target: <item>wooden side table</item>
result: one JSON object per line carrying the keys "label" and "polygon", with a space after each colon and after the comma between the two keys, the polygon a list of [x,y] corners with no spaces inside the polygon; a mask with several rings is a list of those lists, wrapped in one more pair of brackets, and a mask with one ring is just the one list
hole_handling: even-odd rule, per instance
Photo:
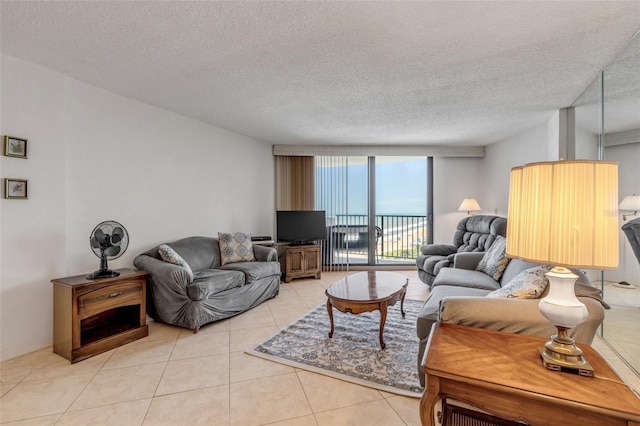
{"label": "wooden side table", "polygon": [[320,245],[312,244],[310,245],[291,245],[285,247],[285,262],[282,268],[284,272],[284,281],[287,283],[296,278],[313,277],[320,280],[321,274],[321,250]]}
{"label": "wooden side table", "polygon": [[146,323],[146,286],[147,272],[128,269],[118,269],[120,276],[92,280],[88,280],[82,275],[56,279],[52,280],[53,286],[53,352],[62,356],[74,363],[148,335],[148,327]]}
{"label": "wooden side table", "polygon": [[435,403],[441,398],[449,398],[469,404],[502,419],[524,422],[531,425],[551,425],[568,424],[586,426],[619,425],[640,426],[640,400],[622,381],[599,354],[588,345],[579,345],[595,371],[595,377],[584,377],[568,373],[549,371],[542,364],[538,350],[547,339],[455,325],[438,323],[433,328],[427,350],[420,366],[427,376],[427,386],[421,402],[421,417],[423,425],[433,425]]}

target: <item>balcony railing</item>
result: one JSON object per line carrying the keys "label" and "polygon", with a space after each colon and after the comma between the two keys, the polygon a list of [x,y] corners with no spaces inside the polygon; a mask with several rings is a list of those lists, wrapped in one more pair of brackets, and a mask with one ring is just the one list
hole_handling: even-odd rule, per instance
{"label": "balcony railing", "polygon": [[[374,246],[376,263],[396,263],[404,261],[409,262],[414,261],[419,254],[420,247],[427,241],[427,216],[409,215],[376,215],[373,235],[376,241]],[[325,244],[325,264],[368,263],[369,238],[368,219],[367,215],[337,215],[332,218],[328,218],[327,223],[328,234]]]}

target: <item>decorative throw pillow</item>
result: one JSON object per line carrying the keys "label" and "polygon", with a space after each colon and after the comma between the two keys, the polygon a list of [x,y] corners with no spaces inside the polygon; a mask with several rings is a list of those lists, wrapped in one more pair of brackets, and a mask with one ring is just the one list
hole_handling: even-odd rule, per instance
{"label": "decorative throw pillow", "polygon": [[221,264],[224,265],[230,263],[250,261],[254,261],[255,259],[250,235],[239,232],[233,233],[219,233],[218,234],[221,258]]}
{"label": "decorative throw pillow", "polygon": [[183,267],[191,278],[193,279],[193,272],[191,268],[188,264],[176,251],[166,244],[160,245],[158,250],[161,257],[165,262],[177,265]]}
{"label": "decorative throw pillow", "polygon": [[505,286],[486,295],[486,297],[499,298],[509,298],[536,299],[540,297],[548,284],[548,279],[544,274],[552,268],[545,266],[538,266],[523,271],[515,277]]}
{"label": "decorative throw pillow", "polygon": [[485,253],[483,257],[476,267],[476,270],[484,273],[492,277],[492,278],[498,282],[509,261],[509,260],[506,256],[506,239],[502,236],[497,236],[490,248]]}

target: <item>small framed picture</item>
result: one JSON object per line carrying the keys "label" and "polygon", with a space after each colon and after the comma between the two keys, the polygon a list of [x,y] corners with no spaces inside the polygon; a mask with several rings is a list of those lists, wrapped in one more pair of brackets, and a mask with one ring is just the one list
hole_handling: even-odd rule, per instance
{"label": "small framed picture", "polygon": [[5,135],[4,140],[4,155],[6,156],[27,159],[28,157],[27,143],[28,143],[27,139],[24,139],[11,136]]}
{"label": "small framed picture", "polygon": [[28,179],[5,178],[5,188],[4,199],[28,199]]}

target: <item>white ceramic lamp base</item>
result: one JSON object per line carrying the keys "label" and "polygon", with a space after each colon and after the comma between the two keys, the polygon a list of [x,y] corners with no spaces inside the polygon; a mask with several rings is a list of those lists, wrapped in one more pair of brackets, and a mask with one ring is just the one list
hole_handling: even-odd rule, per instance
{"label": "white ceramic lamp base", "polygon": [[582,358],[582,351],[576,346],[574,341],[568,334],[568,330],[583,322],[588,316],[587,307],[575,297],[574,284],[578,277],[566,268],[556,267],[546,274],[549,281],[549,294],[539,302],[539,309],[543,316],[549,320],[558,330],[557,334],[551,336],[551,340],[546,343],[544,347],[539,349],[544,364],[548,369],[556,371],[570,370],[576,372],[580,375],[593,377],[593,368]]}

